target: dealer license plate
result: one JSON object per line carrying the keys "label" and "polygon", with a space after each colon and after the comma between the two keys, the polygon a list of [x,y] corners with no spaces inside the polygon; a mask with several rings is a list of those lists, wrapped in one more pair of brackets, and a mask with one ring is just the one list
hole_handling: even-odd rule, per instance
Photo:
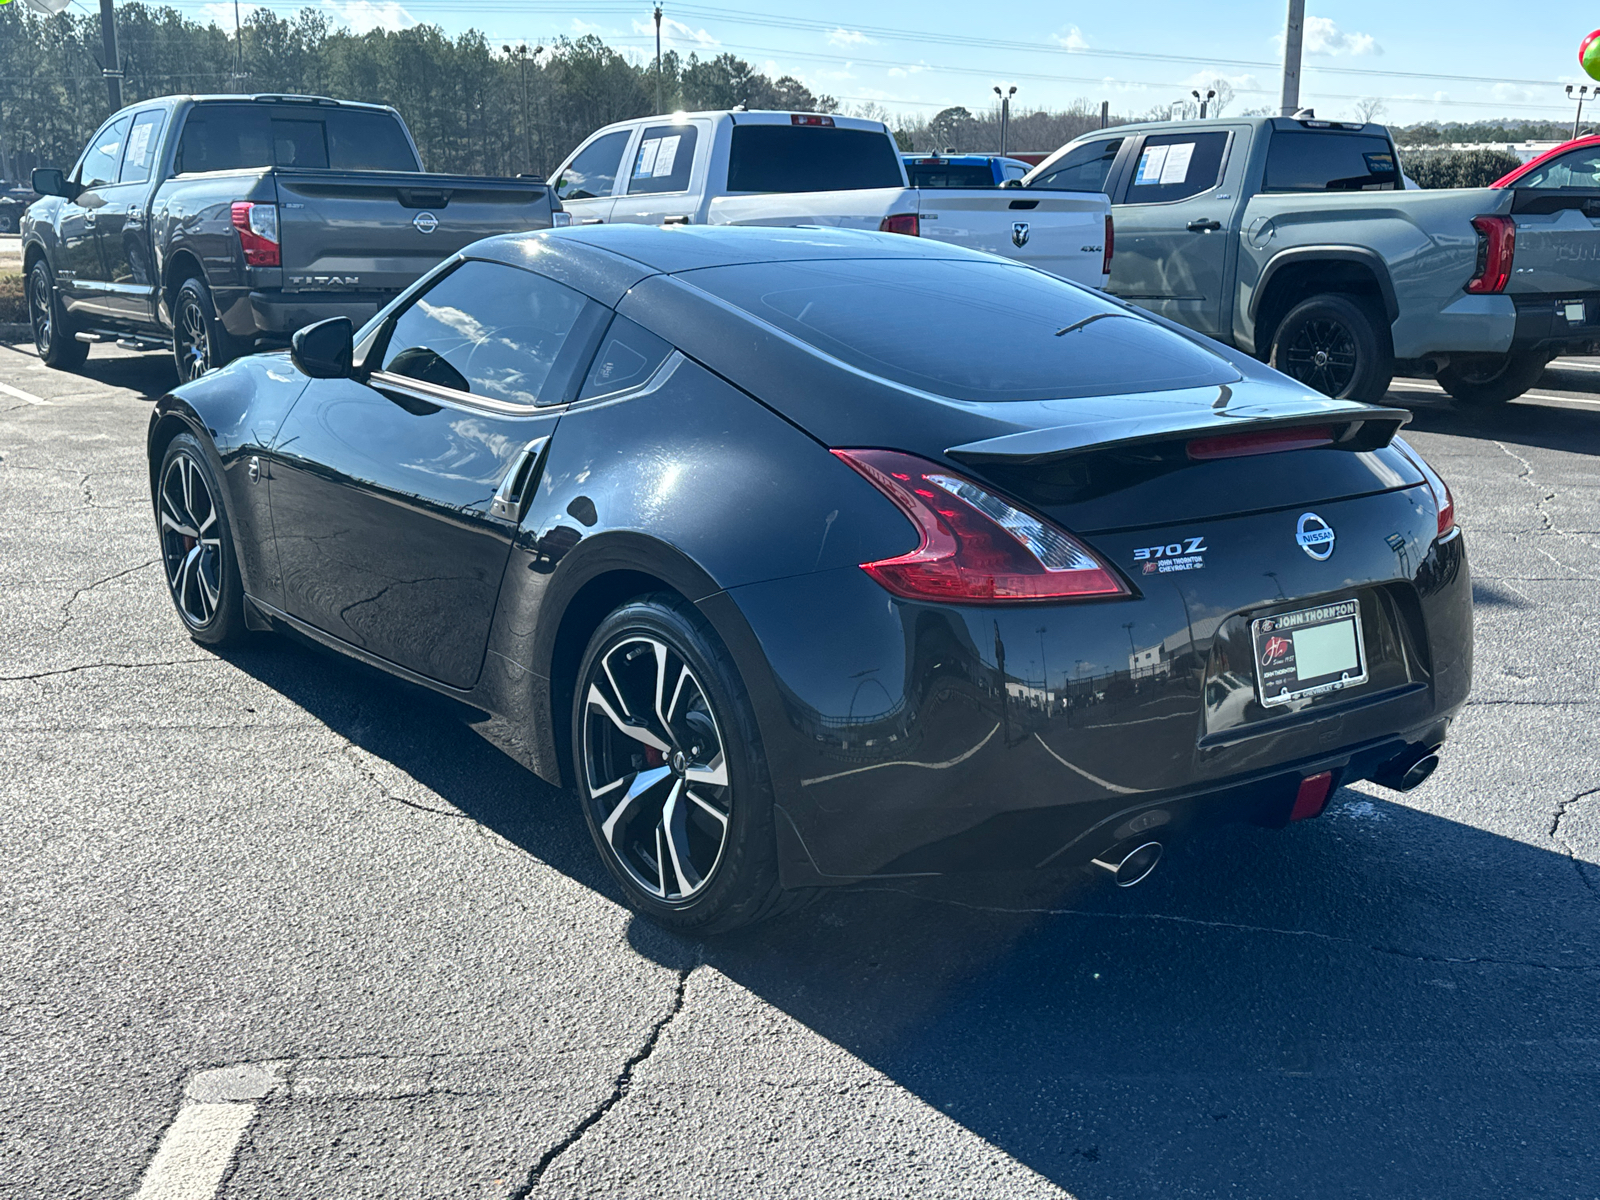
{"label": "dealer license plate", "polygon": [[1358,600],[1351,599],[1313,608],[1252,620],[1258,692],[1262,705],[1270,707],[1359,685],[1368,679]]}

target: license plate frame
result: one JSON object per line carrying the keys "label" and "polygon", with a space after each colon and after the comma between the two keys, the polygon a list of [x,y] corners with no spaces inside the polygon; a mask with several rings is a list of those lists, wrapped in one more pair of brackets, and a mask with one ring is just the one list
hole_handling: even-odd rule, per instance
{"label": "license plate frame", "polygon": [[[1251,623],[1257,694],[1262,706],[1271,708],[1354,687],[1369,681],[1359,599],[1354,598],[1254,619]],[[1354,662],[1350,664],[1341,626],[1350,629],[1349,648],[1354,651]],[[1315,672],[1301,677],[1302,664]],[[1331,664],[1327,670],[1314,671],[1318,664]]]}

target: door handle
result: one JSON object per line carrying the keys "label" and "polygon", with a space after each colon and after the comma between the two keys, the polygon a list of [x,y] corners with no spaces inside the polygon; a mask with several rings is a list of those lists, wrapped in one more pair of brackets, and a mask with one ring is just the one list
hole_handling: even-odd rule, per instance
{"label": "door handle", "polygon": [[588,218],[581,218],[575,224],[582,225],[596,225],[604,223],[603,219],[599,218],[592,217]]}
{"label": "door handle", "polygon": [[137,204],[130,204],[127,209],[127,215],[131,217],[138,216],[140,212],[140,206]]}
{"label": "door handle", "polygon": [[86,227],[93,227],[96,223],[97,215],[95,210],[89,209],[84,211],[84,223]]}
{"label": "door handle", "polygon": [[1222,226],[1218,220],[1198,219],[1188,223],[1186,227],[1189,232],[1208,232],[1221,230]]}
{"label": "door handle", "polygon": [[514,524],[520,523],[526,495],[537,482],[538,474],[537,468],[542,460],[542,454],[550,438],[546,436],[530,441],[513,462],[491,501],[489,515]]}

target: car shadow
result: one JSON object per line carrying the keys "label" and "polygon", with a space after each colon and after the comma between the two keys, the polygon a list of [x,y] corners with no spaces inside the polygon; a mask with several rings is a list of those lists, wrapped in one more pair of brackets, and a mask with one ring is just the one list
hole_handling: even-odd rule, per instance
{"label": "car shadow", "polygon": [[[1147,884],[1123,891],[1083,876],[978,876],[918,883],[890,882],[827,894],[811,908],[736,935],[702,943],[674,937],[637,918],[629,936],[635,950],[669,966],[706,963],[1078,1199],[1192,1196],[1588,1196],[1596,1193],[1596,1075],[1600,1062],[1600,871],[1568,857],[1359,791],[1342,789],[1321,818],[1280,832],[1232,826],[1175,846]],[[585,886],[618,901],[571,796],[544,784],[448,714],[454,705],[366,668],[274,638],[227,657],[369,753],[398,767],[471,818]]]}
{"label": "car shadow", "polygon": [[1592,455],[1600,454],[1600,412],[1528,401],[1478,408],[1456,404],[1445,397],[1420,396],[1412,392],[1392,394],[1386,402],[1409,408],[1414,416],[1406,430],[1434,433]]}
{"label": "car shadow", "polygon": [[[178,379],[171,354],[167,352],[109,353],[103,350],[92,350],[84,363],[70,372],[59,374],[78,376],[112,387],[129,390],[145,400],[153,402],[177,385]],[[27,358],[37,364],[37,356],[29,339],[0,341],[0,354],[8,358]]]}

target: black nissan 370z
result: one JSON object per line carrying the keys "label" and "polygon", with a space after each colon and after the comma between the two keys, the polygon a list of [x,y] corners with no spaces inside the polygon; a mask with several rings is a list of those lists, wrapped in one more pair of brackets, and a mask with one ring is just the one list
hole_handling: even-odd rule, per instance
{"label": "black nissan 370z", "polygon": [[1318,815],[1338,785],[1366,779],[1403,791],[1425,779],[1470,686],[1472,633],[1467,559],[1447,485],[1397,434],[1408,414],[1319,396],[1251,359],[1109,298],[1023,266],[911,237],[822,230],[608,225],[484,240],[441,265],[356,333],[342,317],[300,330],[292,353],[253,356],[180,387],[156,406],[149,432],[151,483],[170,593],[193,638],[217,646],[267,628],[288,630],[466,703],[480,727],[547,781],[575,790],[600,854],[636,909],[680,930],[724,930],[772,914],[822,885],[975,869],[1100,867],[1125,886],[1152,870],[1164,844],[1205,823],[1246,820],[1273,826]]}

